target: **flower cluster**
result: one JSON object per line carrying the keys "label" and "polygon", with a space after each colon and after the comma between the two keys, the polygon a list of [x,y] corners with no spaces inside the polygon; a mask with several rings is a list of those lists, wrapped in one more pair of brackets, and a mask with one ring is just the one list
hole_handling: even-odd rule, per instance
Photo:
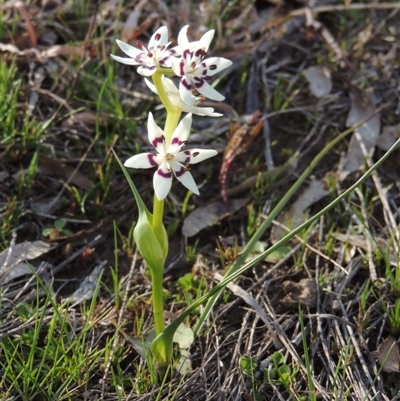
{"label": "flower cluster", "polygon": [[[118,47],[129,57],[110,56],[120,63],[136,66],[138,74],[153,80],[145,79],[147,85],[151,91],[159,95],[168,112],[180,116],[181,112],[189,113],[175,126],[168,125],[168,116],[164,131],[155,123],[153,115],[149,113],[147,126],[149,140],[155,149],[154,153],[145,153],[133,156],[125,162],[125,167],[136,168],[146,168],[157,167],[153,182],[156,197],[161,201],[166,198],[171,188],[173,175],[188,189],[194,193],[199,194],[197,186],[193,178],[185,164],[195,164],[218,154],[215,150],[192,149],[184,151],[184,147],[189,137],[192,120],[192,114],[203,116],[217,117],[222,116],[210,107],[198,107],[199,102],[205,98],[221,102],[225,97],[214,89],[209,82],[215,74],[225,69],[231,65],[231,61],[220,57],[205,58],[214,34],[214,30],[207,31],[198,41],[190,42],[187,36],[188,26],[183,27],[179,33],[176,46],[175,41],[168,38],[168,27],[162,26],[151,37],[147,47],[139,41],[135,47],[121,41],[117,40]],[[169,78],[164,75],[175,75],[179,80],[178,86]]]}

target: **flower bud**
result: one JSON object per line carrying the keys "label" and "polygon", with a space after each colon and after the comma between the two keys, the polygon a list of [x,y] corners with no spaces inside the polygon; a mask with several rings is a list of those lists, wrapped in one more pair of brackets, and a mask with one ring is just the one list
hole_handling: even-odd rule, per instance
{"label": "flower bud", "polygon": [[152,226],[152,215],[146,210],[139,211],[139,218],[134,230],[134,239],[139,251],[143,258],[147,263],[150,269],[162,274],[166,257],[168,253],[168,237],[164,226],[162,226],[162,232],[160,236],[162,239],[162,243],[160,243],[156,236]]}

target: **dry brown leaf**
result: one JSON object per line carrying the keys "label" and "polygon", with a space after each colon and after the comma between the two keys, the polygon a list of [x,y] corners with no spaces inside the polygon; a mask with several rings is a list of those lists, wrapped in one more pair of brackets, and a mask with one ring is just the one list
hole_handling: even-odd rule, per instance
{"label": "dry brown leaf", "polygon": [[158,13],[154,12],[146,16],[145,20],[139,25],[139,20],[142,14],[142,10],[148,1],[149,0],[142,0],[136,4],[135,8],[130,14],[127,20],[124,25],[123,29],[121,33],[121,40],[128,43],[132,41],[139,36],[149,29],[155,19],[159,17]]}
{"label": "dry brown leaf", "polygon": [[51,176],[58,176],[66,180],[71,179],[70,183],[82,189],[89,189],[93,187],[93,182],[87,177],[83,174],[77,171],[72,178],[70,178],[76,169],[66,165],[58,160],[50,159],[42,155],[40,157],[38,171],[43,174]]}
{"label": "dry brown leaf", "polygon": [[339,168],[338,175],[339,181],[343,181],[349,174],[356,171],[364,166],[366,158],[371,156],[374,148],[379,137],[380,129],[380,119],[379,114],[375,114],[375,108],[372,102],[366,93],[356,87],[352,86],[350,94],[351,106],[349,114],[346,123],[347,128],[355,126],[363,121],[368,120],[356,129],[351,139],[347,153]]}
{"label": "dry brown leaf", "polygon": [[396,124],[398,125],[391,126],[387,126],[383,127],[382,132],[377,142],[377,146],[382,150],[386,151],[389,150],[400,137],[400,124]]}
{"label": "dry brown leaf", "polygon": [[369,242],[364,235],[349,234],[337,233],[330,233],[333,237],[342,242],[348,243],[354,246],[362,249],[368,251],[370,246],[372,246],[374,251],[381,252],[388,255],[389,263],[393,266],[398,266],[399,262],[399,257],[396,255],[394,247],[389,245],[388,241],[384,238],[374,237],[375,242]]}
{"label": "dry brown leaf", "polygon": [[390,335],[380,344],[377,350],[372,353],[377,359],[382,368],[383,371],[389,373],[400,373],[400,351],[398,343],[394,336]]}
{"label": "dry brown leaf", "polygon": [[47,197],[39,199],[32,200],[30,204],[33,212],[39,215],[46,215],[53,214],[59,210],[62,205],[62,200],[59,196],[55,196],[53,197]]}
{"label": "dry brown leaf", "polygon": [[[277,220],[284,226],[293,229],[297,227],[305,221],[307,216],[306,211],[310,206],[329,194],[329,193],[323,180],[315,180],[310,183],[308,188],[303,191],[297,199],[294,204],[292,204],[288,211],[280,215]],[[282,226],[274,225],[271,231],[271,238],[272,242],[276,242],[283,238],[288,232]]]}
{"label": "dry brown leaf", "polygon": [[86,300],[91,300],[95,291],[97,285],[98,285],[101,275],[104,270],[104,266],[108,263],[106,261],[102,261],[99,265],[95,267],[91,273],[85,277],[85,279],[81,282],[79,286],[71,296],[64,300],[68,300],[72,304],[76,304],[81,303]]}
{"label": "dry brown leaf", "polygon": [[32,273],[32,267],[25,263],[20,263],[6,270],[1,274],[0,275],[0,286],[3,286],[12,281],[20,277],[27,275],[31,275]]}
{"label": "dry brown leaf", "polygon": [[52,248],[50,244],[43,241],[37,240],[39,241],[28,242],[24,242],[17,244],[11,248],[7,249],[0,253],[0,268],[3,269],[10,268],[24,261],[34,259],[49,251]]}
{"label": "dry brown leaf", "polygon": [[320,98],[330,93],[332,89],[331,73],[327,67],[321,66],[312,66],[305,70],[304,74],[309,84],[310,90],[315,97]]}
{"label": "dry brown leaf", "polygon": [[22,262],[35,259],[51,250],[52,246],[48,243],[38,240],[40,241],[25,242],[14,245],[0,253],[0,285],[3,285],[13,279],[31,273],[31,269],[27,264]]}
{"label": "dry brown leaf", "polygon": [[223,218],[237,211],[247,203],[248,198],[241,198],[241,199],[228,200],[228,212],[226,204],[222,201],[213,202],[196,209],[185,218],[182,229],[182,234],[189,237],[193,236],[203,229],[213,225]]}

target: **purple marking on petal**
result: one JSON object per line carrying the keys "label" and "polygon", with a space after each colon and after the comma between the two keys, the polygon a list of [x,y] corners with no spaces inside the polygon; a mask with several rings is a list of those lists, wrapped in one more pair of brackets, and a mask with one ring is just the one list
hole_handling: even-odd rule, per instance
{"label": "purple marking on petal", "polygon": [[195,157],[199,155],[199,152],[193,152],[192,157]]}
{"label": "purple marking on petal", "polygon": [[156,66],[155,65],[149,66],[148,64],[144,64],[143,66],[142,64],[142,68],[150,70],[152,70],[156,69]]}
{"label": "purple marking on petal", "polygon": [[191,90],[192,86],[190,82],[189,84],[186,80],[187,79],[182,79],[181,82],[184,87],[189,90]]}
{"label": "purple marking on petal", "polygon": [[170,58],[170,56],[165,56],[165,57],[160,60],[159,59],[159,64],[162,65],[166,63],[166,60],[167,62]]}
{"label": "purple marking on petal", "polygon": [[188,49],[184,50],[182,54],[182,58],[185,59],[190,58],[190,51],[191,50]]}
{"label": "purple marking on petal", "polygon": [[163,137],[156,137],[152,142],[153,147],[156,148],[158,147],[156,146],[160,143],[163,143],[164,140]]}
{"label": "purple marking on petal", "polygon": [[154,159],[154,154],[149,153],[148,155],[148,159],[150,163],[153,167],[156,166],[157,166],[157,164]]}
{"label": "purple marking on petal", "polygon": [[190,150],[186,150],[182,152],[180,152],[187,156],[185,160],[183,160],[183,163],[190,163],[191,159],[191,152]]}
{"label": "purple marking on petal", "polygon": [[177,171],[174,171],[175,175],[177,178],[180,177],[187,171],[186,168],[182,167],[181,168],[181,169]]}
{"label": "purple marking on petal", "polygon": [[203,49],[198,49],[194,54],[196,57],[200,57],[201,58],[205,56],[206,54],[206,53]]}
{"label": "purple marking on petal", "polygon": [[202,62],[201,65],[203,67],[206,69],[207,69],[207,64],[204,62]]}
{"label": "purple marking on petal", "polygon": [[172,177],[172,175],[171,171],[169,171],[165,172],[160,169],[158,169],[156,173],[162,177],[168,179]]}
{"label": "purple marking on petal", "polygon": [[201,88],[205,82],[204,81],[202,78],[200,82],[195,82],[194,84],[195,88]]}
{"label": "purple marking on petal", "polygon": [[180,76],[184,76],[185,74],[185,66],[184,62],[180,62],[179,66]]}
{"label": "purple marking on petal", "polygon": [[217,69],[217,65],[215,64],[213,64],[207,67],[211,70],[216,70]]}
{"label": "purple marking on petal", "polygon": [[172,145],[178,144],[179,146],[183,144],[183,141],[180,141],[179,138],[175,137],[174,137],[171,142],[171,146]]}

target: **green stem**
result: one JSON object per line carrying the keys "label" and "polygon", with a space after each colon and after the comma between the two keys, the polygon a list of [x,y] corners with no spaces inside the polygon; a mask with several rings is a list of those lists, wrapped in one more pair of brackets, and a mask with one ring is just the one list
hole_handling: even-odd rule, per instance
{"label": "green stem", "polygon": [[157,90],[157,92],[165,108],[166,108],[167,114],[175,112],[179,110],[172,104],[168,96],[162,83],[162,79],[163,75],[162,73],[157,71],[152,77],[153,82]]}
{"label": "green stem", "polygon": [[163,246],[163,220],[164,204],[164,200],[159,201],[155,194],[154,196],[153,207],[153,225],[152,223],[153,230],[161,246]]}
{"label": "green stem", "polygon": [[[173,106],[166,92],[162,83],[162,72],[156,72],[153,76],[153,81],[162,102],[166,108],[167,114],[164,129],[164,133],[166,146],[169,146],[173,133],[178,125],[181,114],[182,111]],[[163,289],[163,270],[151,269],[152,277],[153,309],[156,333],[158,335],[163,332],[165,327],[164,318]],[[164,239],[165,231],[163,225],[164,200],[159,200],[154,194],[153,209],[153,219],[152,224],[153,230],[161,246],[164,247]]]}
{"label": "green stem", "polygon": [[174,132],[178,125],[182,110],[178,109],[167,113],[166,122],[165,121],[164,131],[166,146],[168,147],[171,141],[173,132]]}
{"label": "green stem", "polygon": [[163,291],[163,271],[159,272],[157,271],[151,270],[152,274],[152,289],[153,307],[153,311],[156,333],[158,335],[163,332],[165,328],[164,317]]}

